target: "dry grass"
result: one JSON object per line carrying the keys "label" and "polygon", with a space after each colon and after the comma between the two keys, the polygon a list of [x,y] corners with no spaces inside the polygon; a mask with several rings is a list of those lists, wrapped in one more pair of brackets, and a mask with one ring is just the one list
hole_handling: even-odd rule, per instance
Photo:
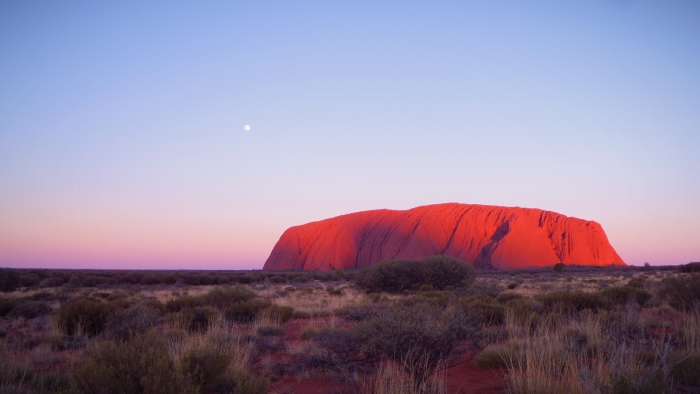
{"label": "dry grass", "polygon": [[444,373],[438,373],[420,386],[416,387],[413,380],[398,366],[393,363],[383,363],[375,374],[364,379],[359,382],[360,393],[365,394],[446,394],[446,389],[445,378]]}

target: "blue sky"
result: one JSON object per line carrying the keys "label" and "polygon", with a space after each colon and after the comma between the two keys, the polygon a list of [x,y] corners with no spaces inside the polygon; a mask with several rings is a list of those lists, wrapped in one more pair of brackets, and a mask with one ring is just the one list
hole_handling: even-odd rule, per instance
{"label": "blue sky", "polygon": [[628,264],[677,264],[700,260],[700,40],[700,3],[692,1],[468,2],[8,2],[0,3],[0,265],[21,267],[206,268],[260,268],[280,234],[289,226],[360,210],[383,208],[403,209],[431,203],[457,202],[542,208],[602,223],[613,246]]}

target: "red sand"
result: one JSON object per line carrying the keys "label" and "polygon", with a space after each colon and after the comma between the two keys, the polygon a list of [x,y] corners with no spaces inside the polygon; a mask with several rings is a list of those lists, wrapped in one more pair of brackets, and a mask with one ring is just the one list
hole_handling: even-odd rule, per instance
{"label": "red sand", "polygon": [[457,257],[479,268],[517,269],[552,266],[559,262],[569,265],[600,266],[626,266],[609,242],[599,223],[565,216],[557,213],[535,209],[446,203],[419,207],[404,211],[378,210],[359,212],[293,227],[285,231],[273,249],[264,266],[263,270],[286,270],[290,269],[325,270],[364,268],[384,260],[399,259],[418,259],[440,254]]}

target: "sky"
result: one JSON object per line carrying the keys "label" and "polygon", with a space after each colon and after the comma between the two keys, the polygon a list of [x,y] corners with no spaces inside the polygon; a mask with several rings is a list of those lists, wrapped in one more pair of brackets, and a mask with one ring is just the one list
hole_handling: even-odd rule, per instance
{"label": "sky", "polygon": [[447,202],[540,208],[601,223],[612,245],[627,264],[683,264],[700,259],[700,2],[694,1],[380,1],[178,2],[12,1],[0,1],[0,267],[167,269],[260,269],[286,227],[357,211],[383,208],[398,209]]}

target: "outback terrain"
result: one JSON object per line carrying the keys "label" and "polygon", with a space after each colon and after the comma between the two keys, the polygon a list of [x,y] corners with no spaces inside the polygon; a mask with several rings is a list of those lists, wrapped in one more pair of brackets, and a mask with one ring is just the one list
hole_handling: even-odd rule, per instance
{"label": "outback terrain", "polygon": [[362,270],[330,271],[209,271],[0,270],[0,393],[534,393],[700,393],[700,263],[676,267],[577,267],[560,265],[533,270],[477,270],[453,258],[438,256],[422,260],[384,262]]}

